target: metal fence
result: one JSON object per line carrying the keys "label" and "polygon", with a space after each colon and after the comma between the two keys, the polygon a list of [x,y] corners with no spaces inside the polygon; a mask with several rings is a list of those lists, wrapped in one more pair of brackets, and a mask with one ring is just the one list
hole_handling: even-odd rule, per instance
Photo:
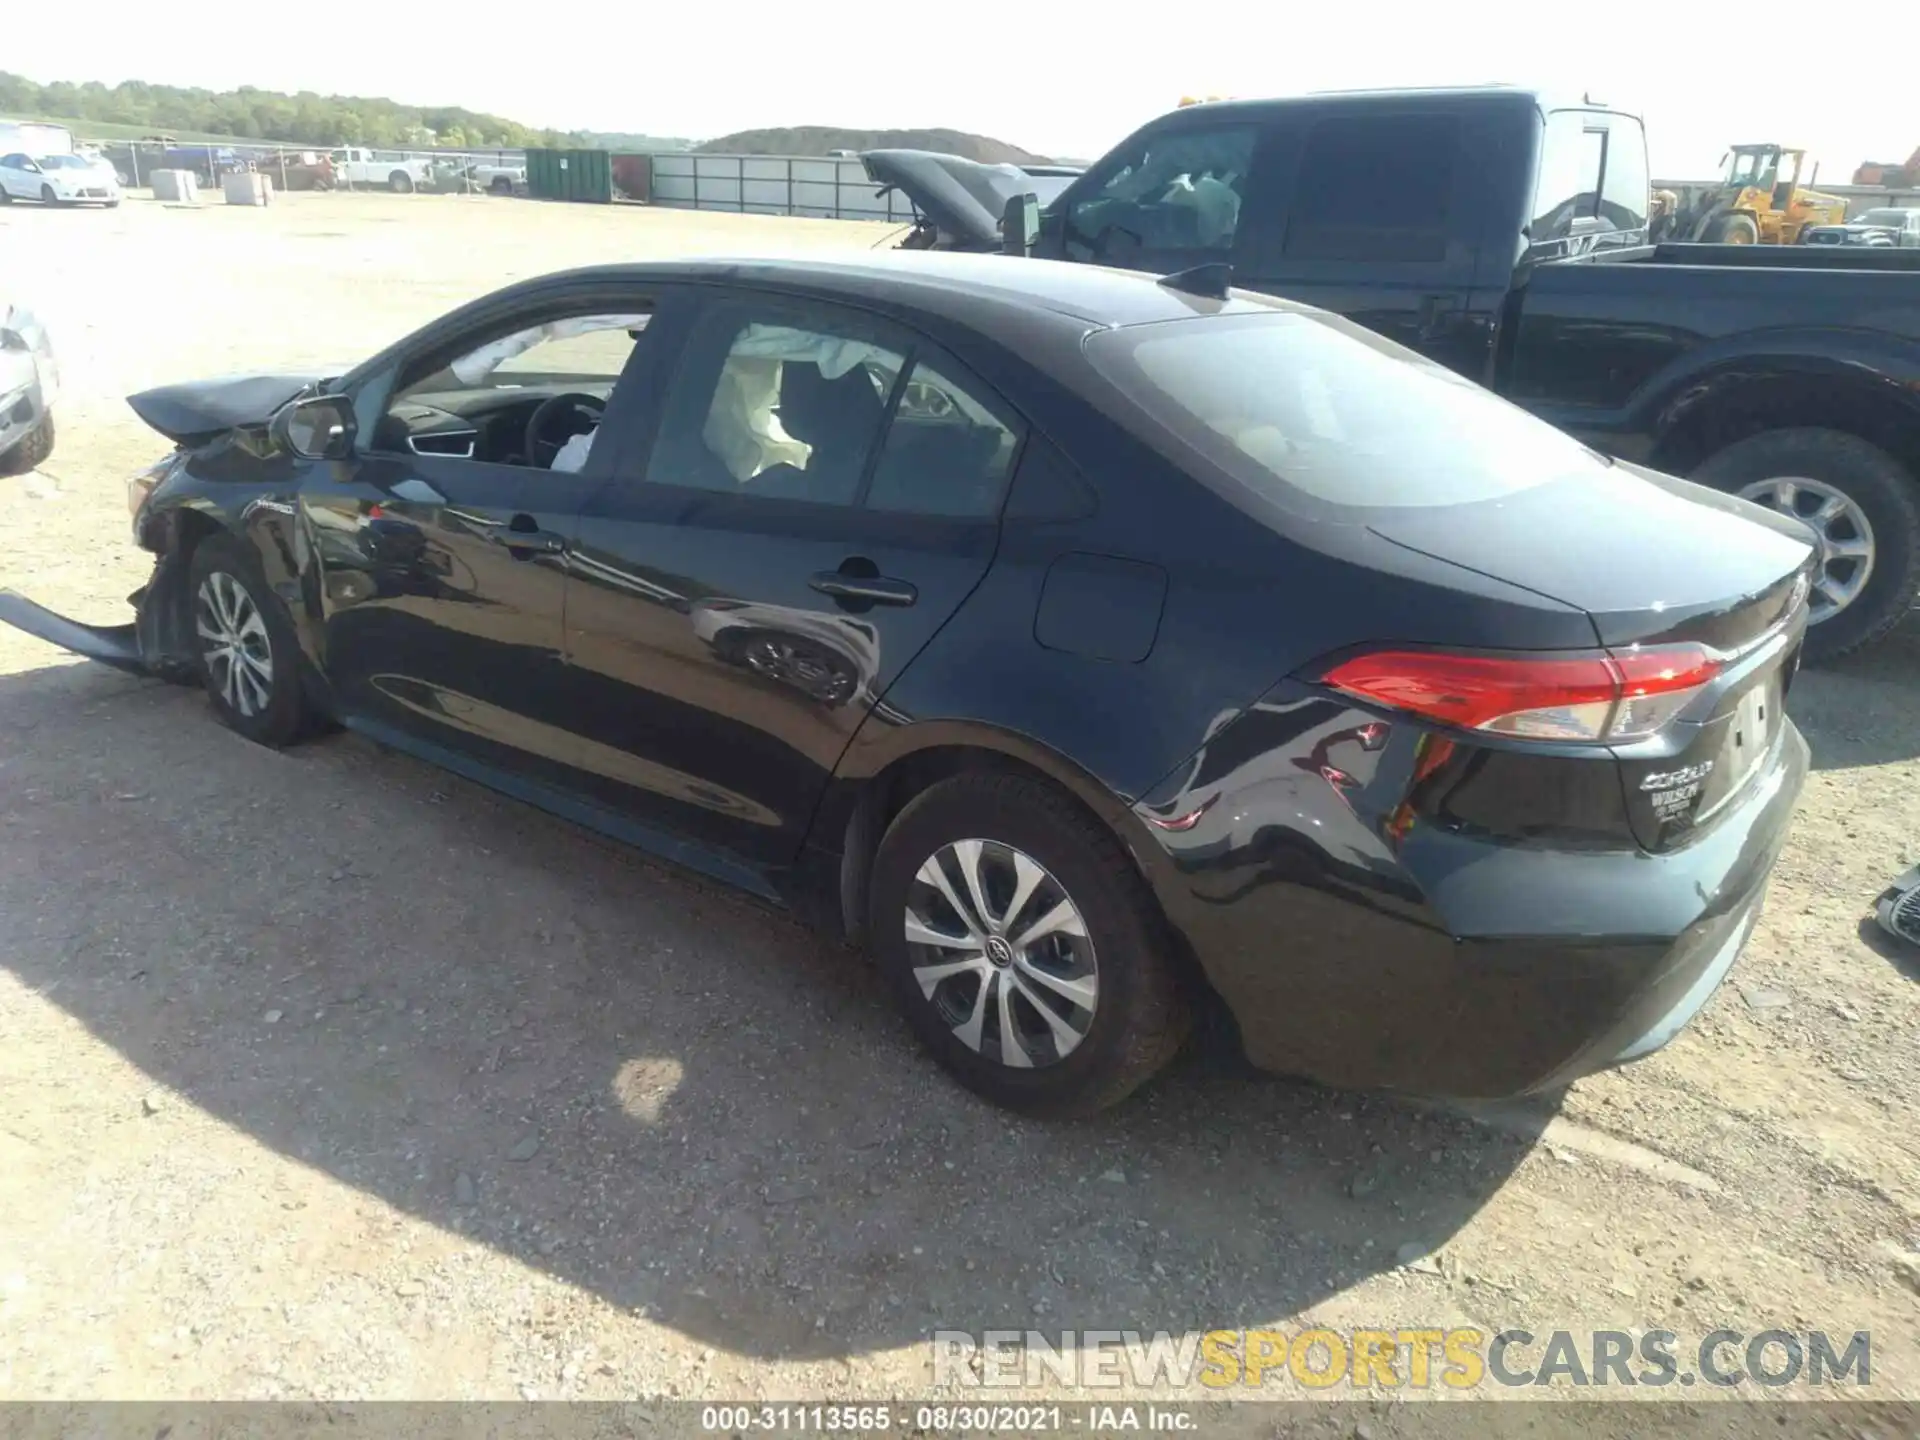
{"label": "metal fence", "polygon": [[[123,185],[145,186],[156,169],[190,170],[208,184],[233,171],[250,170],[270,176],[278,189],[411,190],[431,193],[524,190],[525,154],[517,149],[472,149],[309,146],[263,142],[168,142],[161,140],[91,139],[76,135],[75,146],[100,152],[116,169]],[[350,165],[345,158],[357,150],[361,159]],[[406,176],[406,185],[395,185],[394,175]]]}
{"label": "metal fence", "polygon": [[915,218],[909,201],[897,192],[883,195],[857,158],[732,155],[683,152],[652,155],[652,203],[664,207],[908,223]]}

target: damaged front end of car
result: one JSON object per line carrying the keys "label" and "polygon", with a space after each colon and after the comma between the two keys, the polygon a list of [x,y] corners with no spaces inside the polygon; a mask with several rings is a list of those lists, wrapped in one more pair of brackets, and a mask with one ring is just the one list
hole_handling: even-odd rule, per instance
{"label": "damaged front end of car", "polygon": [[189,503],[156,503],[156,499],[180,501],[177,490],[198,488],[198,478],[188,469],[197,456],[207,456],[226,444],[270,445],[267,432],[275,416],[287,405],[313,392],[322,382],[311,376],[269,375],[161,387],[129,397],[128,403],[150,426],[174,442],[176,448],[127,482],[135,541],[156,558],[147,582],[127,598],[135,614],[131,624],[97,625],[70,619],[12,590],[0,588],[0,622],[74,653],[124,671],[185,683],[197,683],[197,660],[186,596],[187,572],[194,537],[219,523]]}

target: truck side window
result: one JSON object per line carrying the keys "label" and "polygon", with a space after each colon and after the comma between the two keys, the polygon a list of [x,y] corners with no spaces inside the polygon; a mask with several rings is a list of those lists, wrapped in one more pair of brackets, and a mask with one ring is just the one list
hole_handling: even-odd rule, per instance
{"label": "truck side window", "polygon": [[1646,226],[1650,194],[1643,135],[1631,117],[1561,110],[1549,116],[1543,132],[1538,182],[1529,237],[1534,246],[1585,234],[1640,231]]}
{"label": "truck side window", "polygon": [[1150,267],[1153,255],[1215,252],[1223,259],[1231,254],[1254,149],[1255,129],[1246,125],[1212,128],[1187,125],[1156,133],[1118,163],[1091,194],[1071,205],[1067,218],[1069,244],[1076,258],[1139,268]]}
{"label": "truck side window", "polygon": [[1450,116],[1408,114],[1325,119],[1314,125],[1307,138],[1282,252],[1290,260],[1428,263],[1446,260],[1455,160],[1459,148],[1458,121]]}
{"label": "truck side window", "polygon": [[1609,140],[1601,189],[1600,216],[1619,230],[1643,230],[1648,222],[1651,189],[1643,131],[1638,121],[1624,115],[1611,115],[1609,119]]}

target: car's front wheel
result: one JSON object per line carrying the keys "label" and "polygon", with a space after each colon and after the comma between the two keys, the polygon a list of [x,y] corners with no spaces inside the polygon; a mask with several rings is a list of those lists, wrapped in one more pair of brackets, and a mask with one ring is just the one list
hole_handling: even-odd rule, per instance
{"label": "car's front wheel", "polygon": [[973,772],[934,784],[905,807],[881,840],[870,887],[869,935],[899,1003],[920,1039],[963,1084],[997,1103],[1025,1113],[1058,1117],[1087,1115],[1117,1103],[1161,1069],[1177,1052],[1190,1024],[1187,998],[1166,953],[1165,925],[1145,884],[1115,836],[1063,793],[1040,781],[1010,773]]}
{"label": "car's front wheel", "polygon": [[390,173],[389,180],[389,188],[394,193],[411,193],[415,188],[415,183],[411,176],[401,170]]}
{"label": "car's front wheel", "polygon": [[268,586],[258,564],[238,540],[223,535],[207,537],[195,549],[190,570],[190,601],[200,674],[214,709],[224,723],[247,738],[275,749],[287,745],[309,732],[315,718],[302,683],[298,644],[284,607]]}

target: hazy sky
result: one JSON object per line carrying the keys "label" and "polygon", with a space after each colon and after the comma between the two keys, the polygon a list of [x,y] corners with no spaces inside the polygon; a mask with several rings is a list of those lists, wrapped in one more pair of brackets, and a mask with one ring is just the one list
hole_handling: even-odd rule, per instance
{"label": "hazy sky", "polygon": [[947,0],[943,3],[642,4],[613,0],[459,9],[338,0],[273,21],[257,0],[173,0],[164,6],[106,8],[80,32],[61,5],[10,6],[3,66],[41,81],[140,78],[159,83],[379,95],[417,104],[456,104],[545,126],[707,137],[759,125],[830,124],[869,128],[940,125],[988,134],[1043,153],[1091,158],[1187,93],[1270,95],[1318,89],[1507,81],[1582,92],[1645,115],[1656,177],[1693,178],[1710,173],[1729,142],[1800,143],[1822,161],[1822,179],[1844,182],[1862,159],[1901,161],[1920,143],[1920,5],[1910,0],[1830,0],[1818,6],[1739,7],[1701,3],[1524,5],[1486,0],[1289,5],[1268,0],[1141,5],[1130,23],[1124,7],[1014,0]]}

